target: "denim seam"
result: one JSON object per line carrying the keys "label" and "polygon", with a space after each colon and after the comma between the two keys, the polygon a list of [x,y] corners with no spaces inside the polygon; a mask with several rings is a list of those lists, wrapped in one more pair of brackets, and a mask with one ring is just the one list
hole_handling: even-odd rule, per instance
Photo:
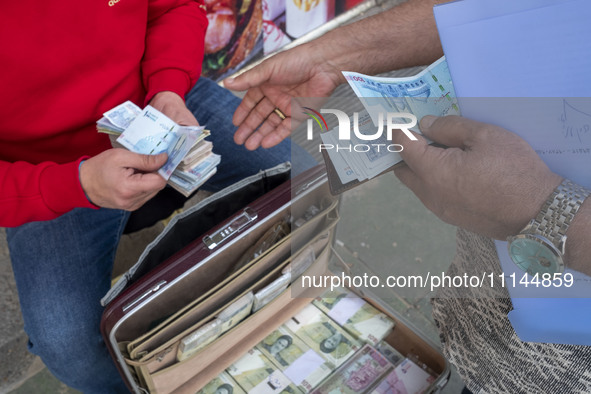
{"label": "denim seam", "polygon": [[119,227],[117,233],[113,236],[114,240],[117,247],[113,248],[111,258],[112,261],[114,261],[118,247],[119,247],[120,240],[126,224],[125,216],[126,218],[126,212],[124,211],[120,211],[120,220]]}

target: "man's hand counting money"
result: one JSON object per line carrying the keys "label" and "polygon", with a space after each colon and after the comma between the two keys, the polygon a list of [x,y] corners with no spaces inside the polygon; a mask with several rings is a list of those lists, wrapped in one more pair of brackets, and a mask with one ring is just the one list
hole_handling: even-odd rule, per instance
{"label": "man's hand counting money", "polygon": [[155,155],[142,155],[122,149],[110,149],[83,162],[80,168],[80,180],[82,187],[90,201],[99,207],[120,209],[132,211],[140,207],[166,185],[166,181],[157,172],[159,168],[163,166],[167,159],[166,153]]}
{"label": "man's hand counting money", "polygon": [[178,94],[168,91],[164,91],[156,94],[150,102],[150,105],[180,125],[187,126],[199,126],[198,122],[190,110],[186,106],[185,102]]}

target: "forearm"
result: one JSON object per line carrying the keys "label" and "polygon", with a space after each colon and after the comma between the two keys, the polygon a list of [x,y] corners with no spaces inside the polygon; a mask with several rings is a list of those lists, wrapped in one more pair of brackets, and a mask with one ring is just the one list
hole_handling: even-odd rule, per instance
{"label": "forearm", "polygon": [[376,15],[332,31],[310,44],[313,50],[320,52],[336,69],[354,71],[369,74],[374,74],[406,67],[431,63],[443,54],[432,10],[433,6],[447,0],[410,0],[400,5]]}
{"label": "forearm", "polygon": [[591,245],[591,198],[588,198],[581,207],[567,231],[566,252],[566,267],[572,269],[591,275]]}
{"label": "forearm", "polygon": [[0,195],[0,227],[15,227],[31,221],[38,221],[51,220],[77,207],[96,208],[93,204],[88,201],[80,184],[78,171],[80,162],[83,157],[74,162],[59,164],[47,161],[35,165],[22,161],[11,163],[0,160],[0,187],[2,191]]}

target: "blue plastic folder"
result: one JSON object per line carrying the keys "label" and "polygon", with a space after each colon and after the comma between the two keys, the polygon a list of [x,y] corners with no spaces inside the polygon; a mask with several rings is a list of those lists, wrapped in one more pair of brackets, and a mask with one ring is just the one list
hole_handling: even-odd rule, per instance
{"label": "blue plastic folder", "polygon": [[[553,171],[591,189],[591,79],[591,0],[461,0],[433,7],[441,40],[463,116],[481,121],[499,125],[520,135],[530,144]],[[515,287],[508,287],[513,303],[509,318],[518,336],[523,341],[591,345],[591,278],[581,273],[566,269],[574,278],[574,286],[545,288],[520,285],[519,280],[525,274],[513,264],[508,255],[506,242],[497,242],[497,250],[506,278],[513,274],[518,279]]]}

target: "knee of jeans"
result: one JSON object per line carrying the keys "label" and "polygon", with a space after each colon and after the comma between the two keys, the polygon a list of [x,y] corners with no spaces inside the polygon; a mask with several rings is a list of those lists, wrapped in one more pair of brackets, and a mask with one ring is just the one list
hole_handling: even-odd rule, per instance
{"label": "knee of jeans", "polygon": [[63,328],[41,329],[34,333],[29,333],[29,350],[40,357],[48,368],[56,377],[72,387],[79,388],[85,387],[97,372],[97,367],[111,361],[97,326],[92,330],[79,327],[68,326]]}
{"label": "knee of jeans", "polygon": [[58,379],[67,385],[86,394],[129,393],[99,333],[92,334],[72,328],[64,331],[62,335],[56,336],[38,336],[30,340],[30,349],[32,353],[39,355],[50,372]]}

